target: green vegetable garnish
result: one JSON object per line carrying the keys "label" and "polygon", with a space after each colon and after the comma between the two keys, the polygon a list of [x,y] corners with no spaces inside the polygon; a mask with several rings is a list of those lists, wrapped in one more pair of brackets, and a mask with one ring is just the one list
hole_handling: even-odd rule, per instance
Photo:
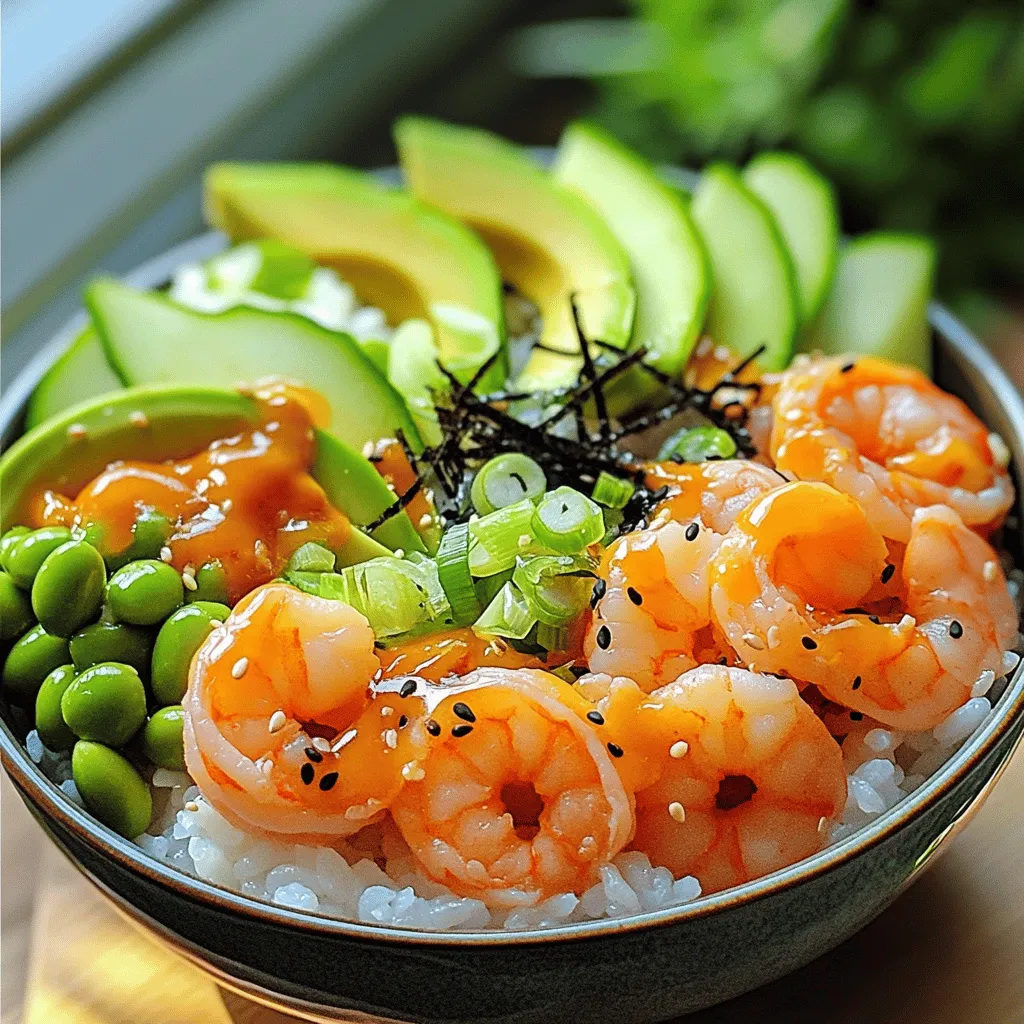
{"label": "green vegetable garnish", "polygon": [[546,494],[537,507],[533,520],[534,534],[542,544],[555,551],[568,554],[573,554],[581,551],[590,544],[600,541],[606,532],[601,509],[594,501],[572,488],[563,486]]}
{"label": "green vegetable garnish", "polygon": [[697,463],[714,459],[728,459],[734,457],[737,451],[737,447],[733,439],[726,431],[714,426],[701,426],[703,427],[684,428],[672,435],[662,446],[659,452],[659,460],[675,459],[685,463]]}
{"label": "green vegetable garnish", "polygon": [[471,496],[475,508],[480,515],[485,515],[527,499],[533,500],[540,497],[546,489],[546,479],[543,469],[532,459],[520,453],[505,453],[491,459],[481,467],[473,481]]}

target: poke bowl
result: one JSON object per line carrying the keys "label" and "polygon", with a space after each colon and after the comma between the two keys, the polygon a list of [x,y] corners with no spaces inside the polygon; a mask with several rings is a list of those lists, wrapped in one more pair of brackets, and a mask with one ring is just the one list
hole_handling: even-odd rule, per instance
{"label": "poke bowl", "polygon": [[570,126],[557,151],[529,154],[485,133],[410,118],[396,129],[405,179],[321,165],[217,165],[208,174],[204,201],[214,228],[117,281],[94,281],[83,313],[15,380],[0,402],[4,665],[0,743],[4,768],[56,846],[136,925],[241,994],[309,1020],[656,1020],[698,1010],[768,982],[834,947],[880,913],[956,835],[991,790],[1024,732],[1024,675],[1019,668],[1020,532],[1013,479],[1024,465],[1024,402],[992,357],[930,294],[934,255],[926,240],[885,234],[843,241],[829,184],[795,156],[765,153],[745,167],[661,174],[589,125]]}

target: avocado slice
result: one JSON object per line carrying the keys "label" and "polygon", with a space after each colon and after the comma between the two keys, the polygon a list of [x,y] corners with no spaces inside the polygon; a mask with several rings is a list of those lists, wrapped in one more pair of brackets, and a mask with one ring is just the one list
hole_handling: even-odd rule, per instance
{"label": "avocado slice", "polygon": [[583,197],[601,215],[628,254],[638,298],[630,348],[645,347],[649,353],[648,361],[667,374],[677,376],[687,361],[703,324],[710,290],[710,271],[702,240],[679,193],[664,183],[646,161],[597,127],[578,122],[569,126],[561,137],[553,170],[557,180]]}
{"label": "avocado slice", "polygon": [[931,240],[920,235],[892,232],[874,232],[855,238],[842,249],[831,289],[812,331],[802,347],[834,354],[850,352],[873,354],[914,365],[929,374],[932,360],[931,337],[927,319],[927,307],[932,294],[936,265],[936,248]]}
{"label": "avocado slice", "polygon": [[586,337],[624,350],[630,341],[636,301],[627,255],[609,227],[589,204],[557,181],[516,146],[488,132],[416,117],[398,120],[394,133],[408,185],[416,195],[459,217],[480,234],[493,251],[504,278],[539,307],[543,321],[542,348],[535,348],[518,384],[522,389],[552,389],[575,382],[582,361],[575,355],[580,349],[569,302],[575,295]]}
{"label": "avocado slice", "polygon": [[833,186],[805,160],[794,154],[768,151],[754,158],[743,171],[743,181],[770,209],[783,236],[795,268],[801,323],[807,323],[813,319],[825,298],[835,269],[838,252],[840,221],[837,201]]}
{"label": "avocado slice", "polygon": [[475,235],[455,220],[399,190],[388,188],[364,173],[328,164],[265,164],[221,163],[209,168],[205,179],[204,200],[208,220],[237,241],[269,236],[295,246],[318,262],[337,270],[364,302],[380,307],[394,324],[416,316],[432,322],[443,362],[466,380],[496,351],[501,356],[485,382],[488,387],[502,385],[507,371],[500,277],[490,252]]}
{"label": "avocado slice", "polygon": [[691,213],[708,249],[714,281],[709,309],[707,331],[716,342],[727,345],[743,358],[762,346],[766,346],[757,363],[765,370],[782,370],[789,362],[799,321],[798,297],[795,272],[785,242],[769,209],[743,182],[735,168],[725,163],[712,163],[703,170],[692,198]]}
{"label": "avocado slice", "polygon": [[157,293],[137,291],[109,277],[92,281],[84,297],[110,363],[127,384],[190,383],[231,387],[277,375],[317,389],[326,398],[331,410],[330,429],[359,452],[366,442],[394,436],[402,429],[410,445],[419,450],[420,438],[404,401],[351,336],[329,330],[297,314],[259,310],[241,306],[211,315],[186,309]]}
{"label": "avocado slice", "polygon": [[26,429],[32,429],[51,417],[82,401],[122,389],[123,385],[108,363],[98,336],[91,324],[83,328],[69,347],[45,374],[33,392],[27,405],[25,421]]}
{"label": "avocado slice", "polygon": [[[186,458],[211,442],[257,424],[262,414],[259,403],[251,397],[221,388],[182,386],[149,386],[133,388],[79,404],[23,435],[0,459],[0,519],[4,531],[25,516],[24,499],[47,487],[73,495],[114,460],[135,458],[150,461]],[[368,460],[328,433],[317,430],[317,455],[310,472],[324,489],[330,502],[359,527],[375,520],[396,498]],[[389,553],[389,548],[424,551],[424,546],[404,511],[380,526],[373,537],[355,529],[338,557],[345,565]],[[139,412],[145,416],[141,426],[137,421]]]}

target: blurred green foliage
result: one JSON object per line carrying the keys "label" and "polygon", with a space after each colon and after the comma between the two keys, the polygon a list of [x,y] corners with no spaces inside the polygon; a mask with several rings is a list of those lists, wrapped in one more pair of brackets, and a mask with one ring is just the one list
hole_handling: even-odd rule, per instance
{"label": "blurred green foliage", "polygon": [[739,160],[764,147],[794,148],[802,152],[839,185],[847,230],[887,227],[929,231],[941,245],[941,288],[949,296],[980,286],[1024,291],[1024,4],[1018,0],[977,4],[950,0],[704,0],[630,0],[637,27],[654,43],[659,59],[627,74],[592,72],[598,91],[597,120],[653,158],[694,164],[716,155]]}

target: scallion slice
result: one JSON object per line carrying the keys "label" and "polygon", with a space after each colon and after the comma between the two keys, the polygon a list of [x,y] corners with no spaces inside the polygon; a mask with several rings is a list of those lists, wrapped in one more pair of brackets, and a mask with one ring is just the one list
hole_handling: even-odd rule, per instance
{"label": "scallion slice", "polygon": [[[568,649],[569,641],[569,631],[566,627],[553,626],[542,622],[538,624],[536,635],[538,645],[548,651],[564,651]],[[576,677],[571,677],[567,681],[574,683]]]}
{"label": "scallion slice", "polygon": [[491,459],[480,468],[474,479],[471,491],[472,502],[478,513],[483,516],[526,499],[535,499],[540,497],[546,489],[546,479],[543,469],[532,459],[522,453],[505,453]]}
{"label": "scallion slice", "polygon": [[526,552],[534,541],[533,526],[535,506],[529,498],[497,510],[468,524],[470,538],[469,561],[470,572],[475,577],[489,576],[513,567],[518,554]]}
{"label": "scallion slice", "polygon": [[315,542],[306,542],[293,552],[287,563],[286,571],[315,572],[330,572],[334,570],[336,561],[334,553],[322,545]]}
{"label": "scallion slice", "polygon": [[557,552],[571,554],[579,552],[589,545],[600,540],[606,532],[601,508],[591,499],[570,487],[563,486],[546,494],[537,507],[533,520],[533,532],[541,544]]}
{"label": "scallion slice", "polygon": [[555,627],[564,627],[586,608],[593,589],[594,561],[582,555],[541,555],[519,560],[513,575],[513,581],[523,594],[531,611],[540,623]]}
{"label": "scallion slice", "polygon": [[507,582],[487,607],[472,628],[476,634],[498,636],[518,640],[525,638],[538,620],[532,613],[524,596],[512,582]]}
{"label": "scallion slice", "polygon": [[623,509],[635,493],[635,486],[631,481],[617,477],[605,471],[601,471],[593,488],[592,497],[595,502],[609,509]]}
{"label": "scallion slice", "polygon": [[682,428],[666,440],[659,452],[659,460],[675,459],[685,463],[697,463],[714,459],[730,459],[737,453],[736,443],[726,431],[714,426],[702,426],[690,428]]}
{"label": "scallion slice", "polygon": [[436,557],[440,582],[448,598],[456,625],[462,626],[472,624],[477,618],[481,609],[474,587],[469,565],[469,524],[460,523],[452,526],[443,534]]}

